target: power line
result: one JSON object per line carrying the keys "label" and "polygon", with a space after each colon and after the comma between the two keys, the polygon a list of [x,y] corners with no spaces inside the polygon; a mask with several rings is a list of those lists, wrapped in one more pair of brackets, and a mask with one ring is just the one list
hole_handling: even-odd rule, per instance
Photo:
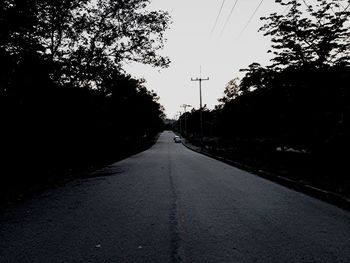
{"label": "power line", "polygon": [[241,32],[239,36],[241,36],[248,27],[255,15],[261,6],[264,1],[265,0],[261,0],[259,4],[256,9],[255,9],[253,13],[249,19],[245,26]]}
{"label": "power line", "polygon": [[305,1],[307,0],[303,0],[303,2],[307,8],[310,8],[310,4],[309,6],[308,3]]}
{"label": "power line", "polygon": [[[308,8],[306,10],[309,12],[313,11],[312,10],[312,5],[310,5],[305,1],[307,0],[303,0],[304,5]],[[322,24],[320,19],[316,17],[317,21],[319,24],[320,26]],[[335,14],[333,9],[331,8],[333,13]]]}
{"label": "power line", "polygon": [[238,2],[238,0],[236,0],[233,6],[230,11],[229,15],[226,20],[223,28],[221,32],[220,31],[220,35],[221,37],[231,17],[236,6]]}
{"label": "power line", "polygon": [[223,9],[224,4],[226,0],[223,0],[219,11],[216,18],[214,25],[211,31],[210,35],[212,35],[216,27],[218,21]]}
{"label": "power line", "polygon": [[344,7],[342,3],[340,2],[338,2],[339,6],[343,8],[344,10]]}
{"label": "power line", "polygon": [[350,2],[349,5],[343,10],[346,11],[350,6]]}

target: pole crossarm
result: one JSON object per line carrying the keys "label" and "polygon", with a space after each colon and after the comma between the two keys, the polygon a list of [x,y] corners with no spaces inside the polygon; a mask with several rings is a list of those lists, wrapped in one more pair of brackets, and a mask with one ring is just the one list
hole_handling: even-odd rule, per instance
{"label": "pole crossarm", "polygon": [[184,108],[184,113],[185,123],[184,132],[186,138],[187,136],[187,109],[188,107],[192,107],[193,106],[188,104],[184,104],[179,107]]}
{"label": "pole crossarm", "polygon": [[199,83],[200,106],[200,129],[201,145],[202,150],[203,148],[203,122],[202,105],[202,94],[201,85],[202,81],[208,81],[210,77],[204,78],[199,77],[201,78],[196,77],[198,78],[191,78],[191,81],[198,81]]}
{"label": "pole crossarm", "polygon": [[199,82],[200,98],[200,109],[202,109],[202,98],[201,83],[203,81],[208,81],[209,79],[209,77],[205,78],[206,79],[200,78],[196,77],[198,78],[191,78],[191,81],[197,81]]}
{"label": "pole crossarm", "polygon": [[184,104],[179,107],[184,108],[184,112],[186,113],[187,112],[187,108],[190,107],[192,107],[192,105]]}
{"label": "pole crossarm", "polygon": [[209,77],[205,78],[206,79],[200,78],[196,77],[198,78],[191,78],[191,81],[204,81],[209,80]]}

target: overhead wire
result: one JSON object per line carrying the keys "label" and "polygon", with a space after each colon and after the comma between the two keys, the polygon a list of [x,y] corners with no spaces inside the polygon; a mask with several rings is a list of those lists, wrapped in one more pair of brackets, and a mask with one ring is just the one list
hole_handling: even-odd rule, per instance
{"label": "overhead wire", "polygon": [[220,7],[219,11],[215,20],[215,22],[210,33],[210,35],[212,35],[217,25],[217,23],[222,12],[223,8],[224,5],[226,0],[222,0],[222,3]]}
{"label": "overhead wire", "polygon": [[[350,6],[350,1],[348,5],[346,8],[345,8],[343,12],[346,12],[347,10]],[[348,36],[347,41],[350,37],[350,36]]]}
{"label": "overhead wire", "polygon": [[305,1],[307,0],[303,0],[304,5],[309,9],[310,8],[310,4],[309,6],[308,3]]}
{"label": "overhead wire", "polygon": [[350,6],[350,2],[349,5],[343,10],[346,11]]}
{"label": "overhead wire", "polygon": [[340,2],[338,2],[338,5],[344,9],[344,7],[342,3]]}
{"label": "overhead wire", "polygon": [[220,33],[220,36],[222,36],[223,32],[224,32],[229,21],[238,2],[238,0],[236,0],[233,6],[230,11],[229,15],[226,20],[224,25]]}
{"label": "overhead wire", "polygon": [[240,33],[239,36],[240,37],[248,27],[255,15],[257,13],[264,1],[265,0],[261,0],[259,4],[256,8],[246,24]]}

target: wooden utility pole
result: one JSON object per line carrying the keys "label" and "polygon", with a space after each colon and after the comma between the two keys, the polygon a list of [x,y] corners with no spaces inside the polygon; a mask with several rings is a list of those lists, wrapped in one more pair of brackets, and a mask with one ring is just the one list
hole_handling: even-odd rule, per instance
{"label": "wooden utility pole", "polygon": [[187,137],[187,107],[193,107],[190,105],[184,104],[181,106],[180,107],[184,108],[184,112],[185,118],[184,116],[185,120],[185,125],[184,129],[185,129],[184,131],[186,139]]}
{"label": "wooden utility pole", "polygon": [[181,111],[178,111],[179,116],[178,120],[179,126],[179,130],[181,136],[182,130],[182,123],[181,118],[182,114]]}
{"label": "wooden utility pole", "polygon": [[201,85],[202,81],[206,81],[209,80],[209,77],[208,77],[204,79],[200,77],[201,78],[196,77],[198,78],[191,78],[191,81],[198,81],[199,83],[200,102],[200,133],[201,147],[203,150],[203,122],[202,105],[202,94]]}

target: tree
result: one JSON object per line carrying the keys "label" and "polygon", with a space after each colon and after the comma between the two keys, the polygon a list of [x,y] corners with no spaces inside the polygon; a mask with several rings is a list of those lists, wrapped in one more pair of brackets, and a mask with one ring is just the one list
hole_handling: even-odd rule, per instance
{"label": "tree", "polygon": [[108,121],[117,127],[119,133],[126,135],[137,135],[152,134],[161,129],[162,127],[164,115],[164,109],[159,103],[159,98],[155,92],[147,90],[145,86],[145,80],[132,78],[130,75],[125,75],[116,71],[107,79],[105,79],[102,85],[104,97],[108,103]]}
{"label": "tree", "polygon": [[169,59],[158,54],[159,49],[163,48],[165,39],[163,34],[170,24],[170,19],[167,12],[159,11],[150,11],[144,10],[151,0],[123,0],[119,1],[107,0],[64,0],[60,1],[40,0],[6,0],[0,6],[2,18],[0,18],[0,53],[5,54],[20,62],[22,58],[21,54],[31,52],[36,54],[51,65],[50,77],[57,83],[61,85],[67,84],[80,87],[99,88],[103,79],[115,69],[121,71],[124,63],[134,61],[160,67],[166,67],[169,63]]}
{"label": "tree", "polygon": [[170,22],[168,13],[161,11],[146,11],[145,7],[151,2],[147,0],[132,0],[114,1],[110,0],[86,1],[73,1],[65,0],[58,3],[43,0],[41,10],[42,37],[41,42],[44,46],[46,51],[53,59],[63,63],[64,69],[60,76],[61,80],[68,82],[72,81],[78,85],[99,87],[102,80],[111,68],[121,70],[123,63],[134,61],[155,66],[166,67],[169,63],[169,59],[158,55],[157,51],[163,47],[164,43],[163,33],[168,27]]}
{"label": "tree", "polygon": [[[137,80],[126,74],[123,69],[124,64],[133,61],[149,64],[156,67],[167,67],[169,59],[158,54],[159,49],[163,47],[165,41],[163,33],[170,23],[169,16],[166,12],[145,10],[150,0],[1,0],[0,5],[0,101],[1,147],[0,152],[2,156],[0,196],[4,193],[18,192],[16,186],[34,185],[38,182],[55,181],[58,177],[75,168],[83,168],[113,159],[124,157],[151,144],[151,137],[162,128],[163,109],[155,93],[146,89],[142,80]],[[13,169],[17,162],[23,164],[17,169]]]}
{"label": "tree", "polygon": [[318,0],[315,6],[308,5],[303,13],[302,8],[302,4],[295,0],[275,0],[275,2],[290,9],[286,16],[274,13],[267,17],[261,18],[267,22],[260,30],[266,33],[264,34],[272,37],[272,43],[273,52],[275,56],[272,60],[274,63],[272,68],[279,69],[290,66],[295,67],[301,66],[319,68],[332,66],[349,64],[350,60],[350,29],[348,26],[350,12],[343,8],[338,4],[345,1],[337,0],[326,1],[324,0]]}
{"label": "tree", "polygon": [[222,98],[218,99],[219,103],[221,103],[221,105],[223,105],[228,102],[234,99],[240,95],[241,95],[241,92],[239,84],[239,80],[238,78],[234,78],[227,83],[224,91],[224,95]]}
{"label": "tree", "polygon": [[240,91],[244,94],[248,93],[257,89],[259,89],[269,87],[271,81],[274,77],[273,71],[271,69],[263,67],[258,63],[253,63],[248,66],[248,69],[242,69],[239,71],[245,72],[247,72],[246,73],[242,80],[240,84]]}
{"label": "tree", "polygon": [[[289,9],[286,16],[275,13],[263,19],[266,23],[260,30],[272,38],[272,49],[274,55],[271,66],[264,67],[257,63],[253,63],[246,69],[241,70],[246,73],[239,85],[240,96],[232,100],[225,98],[225,104],[221,106],[223,123],[233,120],[238,124],[235,129],[239,128],[246,133],[251,126],[252,136],[259,136],[259,133],[276,138],[283,144],[315,152],[338,136],[335,131],[339,134],[346,134],[346,121],[342,121],[349,111],[347,84],[349,78],[350,50],[350,31],[349,22],[350,14],[348,10],[350,6],[350,1],[330,0],[332,1],[317,0],[317,4],[313,6],[306,5],[310,1],[282,0],[275,0],[279,4],[285,6]],[[339,5],[346,2],[348,5]]]}

